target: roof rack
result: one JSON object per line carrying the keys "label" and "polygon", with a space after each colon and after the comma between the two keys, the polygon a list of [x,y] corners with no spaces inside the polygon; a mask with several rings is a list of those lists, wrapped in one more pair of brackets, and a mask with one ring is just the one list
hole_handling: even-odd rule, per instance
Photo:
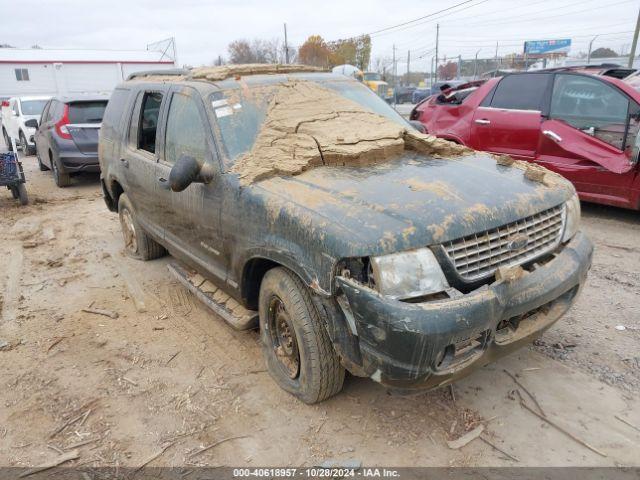
{"label": "roof rack", "polygon": [[190,75],[190,69],[177,68],[177,69],[151,70],[145,71],[141,71],[130,74],[126,79],[128,81],[136,78],[156,75],[169,76],[177,76]]}

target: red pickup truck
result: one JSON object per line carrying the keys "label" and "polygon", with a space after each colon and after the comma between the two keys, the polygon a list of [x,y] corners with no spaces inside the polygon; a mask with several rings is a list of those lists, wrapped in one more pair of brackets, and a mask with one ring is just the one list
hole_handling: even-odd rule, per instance
{"label": "red pickup truck", "polygon": [[633,209],[640,209],[640,168],[638,164],[640,113],[640,93],[629,84],[615,78],[571,72],[545,72],[516,73],[484,81],[470,82],[428,98],[413,109],[410,119],[421,121],[428,133],[457,142],[478,150],[510,155],[516,158],[538,163],[564,176],[573,183],[582,200]]}

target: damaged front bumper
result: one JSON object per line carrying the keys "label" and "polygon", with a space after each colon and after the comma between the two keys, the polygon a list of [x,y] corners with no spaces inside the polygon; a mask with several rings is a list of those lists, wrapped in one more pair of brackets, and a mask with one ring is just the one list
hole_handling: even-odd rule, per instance
{"label": "damaged front bumper", "polygon": [[428,389],[448,384],[478,368],[532,341],[559,319],[572,305],[591,265],[593,246],[586,236],[579,232],[553,259],[516,279],[499,281],[458,297],[419,303],[408,303],[387,298],[355,281],[342,277],[336,279],[347,301],[341,303],[343,312],[357,333],[362,360],[362,370],[373,379],[386,386],[398,390]]}

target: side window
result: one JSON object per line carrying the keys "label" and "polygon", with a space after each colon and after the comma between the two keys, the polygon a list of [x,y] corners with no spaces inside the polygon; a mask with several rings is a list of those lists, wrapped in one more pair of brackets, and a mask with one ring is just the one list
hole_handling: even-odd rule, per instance
{"label": "side window", "polygon": [[494,108],[526,110],[538,111],[542,109],[542,102],[549,83],[550,74],[513,74],[505,77],[499,82],[495,90],[490,106]]}
{"label": "side window", "polygon": [[28,81],[30,80],[29,76],[29,72],[28,69],[24,68],[19,68],[14,70],[16,79],[18,81]]}
{"label": "side window", "polygon": [[137,148],[151,153],[155,153],[156,141],[156,137],[158,122],[162,100],[162,94],[157,92],[146,92],[143,98],[140,118],[138,127],[137,144]]}
{"label": "side window", "polygon": [[[624,134],[626,129],[630,106],[628,97],[614,87],[598,79],[579,75],[566,75],[558,74],[555,79],[550,111],[550,118],[564,121],[570,125],[584,132],[610,144],[621,150],[625,148]],[[633,122],[630,126],[629,130],[637,131],[637,122]],[[636,104],[631,110],[637,110]]]}
{"label": "side window", "polygon": [[13,106],[12,104],[12,109],[15,115],[19,115],[18,102],[19,101],[14,101]]}
{"label": "side window", "polygon": [[168,115],[165,139],[165,161],[173,165],[178,159],[183,154],[192,156],[201,163],[205,162],[206,148],[206,131],[195,101],[192,97],[179,93],[175,93],[172,97]]}
{"label": "side window", "polygon": [[127,89],[117,88],[113,92],[107,104],[102,121],[101,131],[106,137],[111,138],[118,132],[120,131],[120,122],[129,97],[130,90]]}

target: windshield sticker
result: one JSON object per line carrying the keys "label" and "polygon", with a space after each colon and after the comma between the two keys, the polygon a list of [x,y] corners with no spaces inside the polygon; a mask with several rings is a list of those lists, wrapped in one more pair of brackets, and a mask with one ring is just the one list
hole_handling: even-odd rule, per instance
{"label": "windshield sticker", "polygon": [[227,103],[227,99],[222,99],[220,100],[215,100],[211,102],[214,109],[219,107],[226,106],[228,102]]}
{"label": "windshield sticker", "polygon": [[217,118],[222,118],[233,114],[234,112],[232,108],[228,106],[224,106],[215,109],[215,113]]}

